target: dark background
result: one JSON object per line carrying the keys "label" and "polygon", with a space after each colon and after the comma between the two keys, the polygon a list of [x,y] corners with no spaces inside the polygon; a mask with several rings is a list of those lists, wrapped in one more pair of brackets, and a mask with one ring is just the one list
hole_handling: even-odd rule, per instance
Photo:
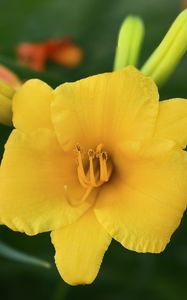
{"label": "dark background", "polygon": [[[182,10],[182,1],[175,0],[34,0],[0,0],[0,62],[13,70],[23,79],[36,77],[44,80],[54,87],[65,81],[73,81],[80,78],[99,73],[112,70],[118,31],[121,23],[128,14],[137,14],[143,18],[146,26],[146,34],[140,62],[140,66],[159,43],[178,13]],[[0,257],[0,300],[20,299],[29,300],[72,300],[83,299],[133,300],[140,299],[149,300],[178,300],[187,299],[187,216],[184,216],[181,225],[172,238],[171,242],[163,254],[158,255],[144,254],[138,254],[127,250],[117,243],[113,242],[105,256],[99,275],[93,284],[89,286],[70,287],[63,282],[57,272],[53,261],[54,251],[50,241],[49,234],[43,234],[33,237],[28,237],[23,234],[13,232],[2,226],[0,230],[0,240],[27,253],[51,262],[52,266],[49,270],[43,268],[20,263]],[[48,64],[46,72],[38,73],[22,67],[16,62],[14,51],[17,44],[23,41],[41,41],[51,38],[63,37],[69,36],[82,47],[85,53],[84,61],[78,69],[71,70],[52,64]],[[177,97],[187,97],[187,56],[185,56],[175,72],[160,93],[161,99]],[[8,127],[0,126],[0,150],[2,156],[4,144],[10,132]]]}

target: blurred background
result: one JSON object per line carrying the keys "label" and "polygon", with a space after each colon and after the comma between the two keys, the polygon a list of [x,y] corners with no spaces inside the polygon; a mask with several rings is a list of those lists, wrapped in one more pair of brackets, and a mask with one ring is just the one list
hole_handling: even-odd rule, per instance
{"label": "blurred background", "polygon": [[[63,82],[76,80],[87,76],[112,70],[118,31],[121,23],[128,14],[136,14],[144,19],[146,30],[145,39],[139,65],[141,66],[161,40],[174,19],[183,8],[187,6],[187,1],[175,0],[59,0],[0,0],[0,63],[15,71],[22,81],[35,77],[42,79],[54,87]],[[19,250],[50,262],[52,267],[48,269],[37,266],[16,262],[0,255],[0,300],[20,299],[35,300],[75,300],[82,299],[135,300],[139,299],[166,300],[172,300],[187,299],[187,215],[185,215],[180,226],[172,238],[171,242],[165,251],[161,255],[139,254],[128,251],[114,241],[105,255],[101,270],[95,282],[89,286],[69,287],[60,277],[55,267],[53,258],[54,250],[50,242],[49,234],[43,234],[33,237],[29,237],[23,234],[13,232],[2,226],[0,232],[0,240]],[[45,48],[47,42],[55,39],[62,42],[66,50],[74,48],[78,50],[77,60],[73,66],[60,47],[60,56],[54,59],[53,53],[46,58],[44,65],[37,68],[27,64],[23,65],[23,59],[20,55],[22,43],[27,43],[31,46],[38,45]],[[187,56],[185,56],[175,72],[160,93],[162,99],[178,97],[187,97]],[[0,129],[0,151],[2,157],[4,145],[11,129],[1,124]],[[26,55],[23,49],[22,56]]]}

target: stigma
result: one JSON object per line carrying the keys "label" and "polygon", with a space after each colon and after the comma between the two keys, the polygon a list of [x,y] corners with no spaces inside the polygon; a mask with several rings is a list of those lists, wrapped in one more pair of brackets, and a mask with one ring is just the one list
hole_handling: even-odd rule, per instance
{"label": "stigma", "polygon": [[91,149],[88,150],[87,155],[83,155],[85,154],[78,143],[75,148],[75,150],[77,157],[77,173],[80,184],[86,189],[91,188],[95,188],[99,187],[105,183],[108,182],[111,176],[112,170],[112,164],[107,152],[103,149],[103,145],[101,144],[98,145],[95,150]]}

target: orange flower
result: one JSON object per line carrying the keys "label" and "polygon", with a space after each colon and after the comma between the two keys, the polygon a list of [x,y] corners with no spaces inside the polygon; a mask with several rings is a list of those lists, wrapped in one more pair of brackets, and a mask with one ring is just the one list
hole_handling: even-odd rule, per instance
{"label": "orange flower", "polygon": [[81,62],[83,55],[82,49],[78,46],[74,44],[71,40],[67,38],[51,40],[39,43],[23,43],[19,45],[16,50],[20,63],[25,65],[34,70],[39,71],[43,71],[48,60],[50,60],[63,65],[70,68],[78,66]]}
{"label": "orange flower", "polygon": [[44,68],[46,62],[46,58],[45,49],[42,44],[35,44],[27,43],[23,43],[19,45],[16,50],[17,52],[19,63],[26,66],[34,70],[38,71],[42,71]]}
{"label": "orange flower", "polygon": [[51,51],[50,58],[55,62],[61,64],[67,67],[72,68],[79,66],[82,60],[83,56],[83,52],[81,48],[73,43],[68,39],[64,39],[59,48],[57,50],[52,53]]}
{"label": "orange flower", "polygon": [[187,8],[187,0],[183,0],[182,3],[181,7],[182,5],[182,9],[183,9]]}

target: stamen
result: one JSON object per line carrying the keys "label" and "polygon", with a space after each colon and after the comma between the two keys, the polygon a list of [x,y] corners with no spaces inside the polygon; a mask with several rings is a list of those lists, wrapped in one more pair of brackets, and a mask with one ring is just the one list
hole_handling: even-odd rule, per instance
{"label": "stamen", "polygon": [[90,184],[89,181],[86,176],[84,169],[82,156],[81,151],[80,145],[78,143],[76,146],[76,151],[78,155],[77,157],[78,161],[78,170],[77,168],[78,174],[78,178],[81,184],[84,188],[88,188]]}
{"label": "stamen", "polygon": [[102,152],[99,157],[100,163],[100,180],[103,182],[107,182],[109,179],[107,167],[107,162],[108,156],[106,152]]}
{"label": "stamen", "polygon": [[78,165],[77,169],[78,177],[80,183],[85,189],[89,190],[102,185],[103,183],[108,181],[110,177],[112,171],[112,167],[111,162],[108,161],[108,156],[107,152],[103,151],[103,146],[104,145],[100,144],[96,147],[96,151],[95,152],[92,148],[88,150],[88,159],[89,163],[87,172],[85,172],[85,168],[83,162],[82,150],[79,144],[77,144],[76,147],[77,159]]}
{"label": "stamen", "polygon": [[103,145],[104,144],[99,144],[96,149],[96,157],[99,158],[102,151]]}
{"label": "stamen", "polygon": [[89,171],[90,179],[90,184],[95,187],[97,186],[96,181],[94,170],[94,167],[93,160],[95,156],[95,152],[91,149],[90,148],[88,152],[89,162],[89,169],[90,173]]}

